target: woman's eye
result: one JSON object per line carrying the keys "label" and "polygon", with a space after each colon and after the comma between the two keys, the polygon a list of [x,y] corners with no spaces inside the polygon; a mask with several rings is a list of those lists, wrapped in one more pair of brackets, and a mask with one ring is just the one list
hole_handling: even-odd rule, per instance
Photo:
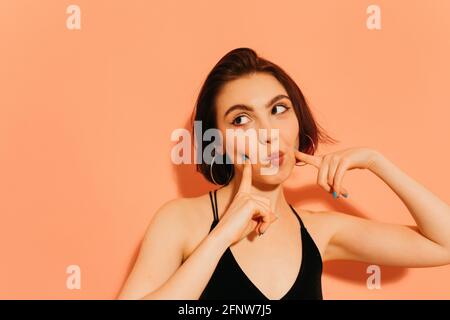
{"label": "woman's eye", "polygon": [[281,104],[279,105],[277,105],[273,107],[271,111],[273,111],[270,113],[275,114],[284,112],[289,108]]}
{"label": "woman's eye", "polygon": [[[241,125],[245,124],[249,121],[248,117],[244,115],[241,115],[237,117],[233,120],[232,124],[235,125]],[[243,119],[247,119],[248,120],[243,120]]]}

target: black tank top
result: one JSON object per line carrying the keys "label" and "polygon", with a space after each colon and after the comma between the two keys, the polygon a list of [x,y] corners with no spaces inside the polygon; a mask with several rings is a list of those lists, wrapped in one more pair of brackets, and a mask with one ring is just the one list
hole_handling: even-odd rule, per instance
{"label": "black tank top", "polygon": [[[245,274],[235,259],[229,247],[228,247],[220,259],[207,285],[198,300],[237,299],[246,299],[269,300],[253,283]],[[322,300],[321,278],[322,272],[322,260],[318,249],[305,227],[301,219],[290,203],[289,205],[299,222],[302,244],[302,259],[300,269],[294,284],[280,300],[297,300],[304,299],[313,300],[315,299]],[[217,225],[219,220],[218,215],[216,189],[214,192],[214,201],[210,191],[209,194],[211,201],[214,219],[209,232]]]}

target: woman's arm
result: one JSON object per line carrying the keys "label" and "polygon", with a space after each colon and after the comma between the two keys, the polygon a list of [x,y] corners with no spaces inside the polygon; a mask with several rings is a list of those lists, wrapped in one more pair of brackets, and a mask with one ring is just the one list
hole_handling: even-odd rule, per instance
{"label": "woman's arm", "polygon": [[331,239],[327,249],[327,256],[331,259],[357,260],[371,263],[409,267],[423,267],[450,264],[450,206],[430,191],[402,171],[379,152],[374,151],[370,163],[367,168],[385,182],[399,197],[404,203],[417,223],[417,227],[413,227],[376,222],[335,212],[327,213],[328,218],[333,220],[337,230]]}
{"label": "woman's arm", "polygon": [[202,293],[211,277],[220,258],[228,246],[224,240],[219,236],[213,230],[200,244],[184,263],[181,266],[163,285],[155,291],[148,294],[141,299],[156,299],[160,300],[165,299],[198,299]]}
{"label": "woman's arm", "polygon": [[[147,231],[138,261],[122,293],[119,298],[168,299],[199,299],[214,271],[220,258],[228,247],[244,238],[254,231],[263,232],[277,219],[271,208],[270,199],[263,197],[258,197],[250,193],[252,182],[252,165],[249,159],[245,157],[239,189],[220,221],[198,246],[185,262],[181,265],[184,245],[189,236],[191,229],[198,227],[192,223],[185,222],[183,218],[187,216],[186,211],[189,206],[179,201],[171,202],[160,209]],[[168,242],[162,242],[165,238]]]}
{"label": "woman's arm", "polygon": [[160,209],[152,220],[146,232],[136,263],[121,292],[117,299],[198,299],[206,286],[220,258],[228,246],[227,241],[214,229],[202,241],[186,261],[182,264],[184,244],[189,231],[187,225],[180,213],[181,211],[185,216],[186,206],[181,205],[179,199],[168,203]]}

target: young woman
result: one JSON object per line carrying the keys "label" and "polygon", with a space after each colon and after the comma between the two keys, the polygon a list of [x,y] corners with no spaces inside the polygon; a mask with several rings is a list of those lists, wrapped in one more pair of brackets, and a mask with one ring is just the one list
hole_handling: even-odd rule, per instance
{"label": "young woman", "polygon": [[[278,66],[260,57],[250,48],[238,48],[225,55],[210,72],[199,94],[195,111],[195,121],[201,121],[203,132],[214,127],[225,135],[226,129],[279,129],[277,136],[267,135],[262,138],[258,136],[257,148],[267,148],[267,157],[251,157],[253,149],[234,147],[234,141],[224,138],[223,142],[231,151],[214,154],[213,162],[198,164],[198,170],[210,181],[221,186],[215,190],[195,198],[182,198],[169,201],[157,211],[147,229],[137,261],[120,294],[120,299],[322,299],[321,278],[323,261],[336,260],[355,260],[373,264],[408,267],[428,267],[450,264],[450,206],[402,171],[378,151],[365,147],[352,148],[319,156],[314,154],[318,143],[335,141],[325,133],[315,121],[303,95],[293,80]],[[336,199],[349,196],[342,184],[346,170],[363,169],[381,178],[402,200],[417,223],[415,227],[377,222],[333,211],[313,212],[304,208],[295,208],[284,198],[283,183],[299,163],[317,168],[317,183]],[[268,164],[278,167],[276,174],[263,175],[260,170]],[[227,158],[243,157],[244,161],[225,163]]]}

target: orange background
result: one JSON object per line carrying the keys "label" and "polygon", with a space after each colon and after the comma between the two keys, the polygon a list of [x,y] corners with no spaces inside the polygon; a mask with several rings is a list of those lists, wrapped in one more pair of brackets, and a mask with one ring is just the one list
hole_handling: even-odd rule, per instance
{"label": "orange background", "polygon": [[[10,1],[0,1],[0,298],[115,299],[133,263],[144,232],[154,212],[168,199],[198,195],[214,188],[189,166],[174,166],[170,160],[170,133],[177,128],[187,127],[197,94],[207,73],[226,52],[237,47],[250,47],[287,70],[303,90],[319,122],[341,143],[319,149],[319,154],[353,146],[370,146],[380,151],[406,172],[445,200],[449,201],[450,160],[449,139],[450,5],[449,0],[419,1],[260,1],[86,1]],[[369,290],[366,286],[366,264],[343,262],[325,263],[323,285],[324,299],[450,298],[450,266],[423,269],[381,268],[381,290]],[[410,214],[397,196],[376,176],[366,171],[348,172],[343,185],[350,191],[350,199],[336,201],[315,184],[315,169],[299,167],[289,181],[288,198],[294,204],[311,209],[329,208],[387,222],[413,223]],[[73,264],[81,266],[81,290],[66,289],[66,267]],[[381,6],[381,30],[368,30],[366,9],[371,3]],[[81,30],[68,30],[66,9],[72,3],[81,7]]]}

